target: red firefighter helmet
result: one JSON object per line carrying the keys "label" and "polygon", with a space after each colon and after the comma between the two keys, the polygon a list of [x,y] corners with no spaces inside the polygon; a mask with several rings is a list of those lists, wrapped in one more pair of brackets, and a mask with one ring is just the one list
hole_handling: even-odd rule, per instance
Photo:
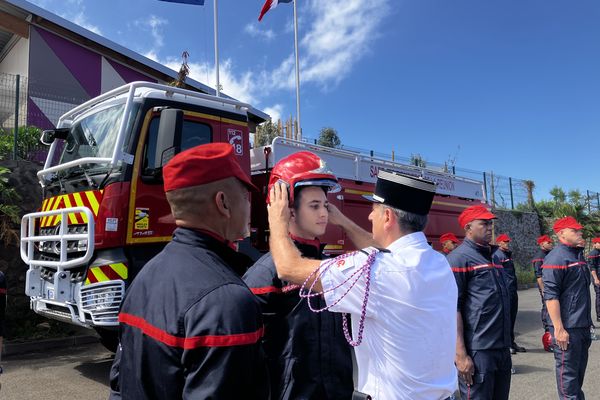
{"label": "red firefighter helmet", "polygon": [[545,332],[542,337],[542,343],[545,351],[552,351],[552,337],[550,333],[551,332]]}
{"label": "red firefighter helmet", "polygon": [[269,196],[271,188],[276,182],[281,181],[287,184],[290,198],[288,203],[293,204],[295,189],[304,186],[318,186],[325,187],[328,192],[335,192],[339,191],[340,187],[336,177],[326,166],[324,161],[319,157],[313,153],[306,151],[300,151],[283,158],[272,169],[268,185],[267,202],[269,204]]}

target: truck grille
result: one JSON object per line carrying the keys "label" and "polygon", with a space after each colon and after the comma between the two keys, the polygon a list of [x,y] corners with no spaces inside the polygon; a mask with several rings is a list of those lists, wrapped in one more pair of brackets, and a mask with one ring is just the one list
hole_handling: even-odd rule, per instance
{"label": "truck grille", "polygon": [[[60,241],[40,241],[37,247],[37,256],[40,261],[58,261],[60,257],[61,244]],[[78,258],[83,256],[87,250],[87,240],[74,240],[72,241],[67,241],[67,260]],[[68,225],[67,234],[86,234],[88,228],[87,224],[79,224],[75,225]],[[55,226],[46,228],[41,228],[39,232],[39,236],[45,236],[58,235],[60,230],[60,224]]]}
{"label": "truck grille", "polygon": [[92,320],[95,325],[113,326],[118,324],[118,318],[119,308],[124,296],[124,281],[108,281],[84,286],[80,289],[81,303],[81,308],[83,312],[90,315]]}

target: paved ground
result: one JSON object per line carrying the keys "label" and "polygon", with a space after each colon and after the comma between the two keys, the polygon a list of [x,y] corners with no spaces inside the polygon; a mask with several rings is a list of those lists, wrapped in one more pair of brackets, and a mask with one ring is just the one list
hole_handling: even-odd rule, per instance
{"label": "paved ground", "polygon": [[[113,356],[99,344],[89,344],[69,348],[57,349],[25,355],[6,357],[3,363],[6,372],[1,376],[0,400],[74,399],[87,400],[106,400],[108,393],[108,375]],[[544,352],[541,346],[542,327],[539,318],[539,294],[535,288],[519,292],[520,304],[517,326],[517,342],[528,349],[527,353],[518,354],[512,358],[518,373],[512,377],[511,400],[534,400],[557,399],[554,374],[554,362],[552,354]],[[588,399],[600,399],[600,353],[600,342],[592,342],[584,389]]]}

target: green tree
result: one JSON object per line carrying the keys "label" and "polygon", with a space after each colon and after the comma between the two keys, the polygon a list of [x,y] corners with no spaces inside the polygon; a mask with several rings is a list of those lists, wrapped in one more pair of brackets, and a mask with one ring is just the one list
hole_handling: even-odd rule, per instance
{"label": "green tree", "polygon": [[281,136],[278,126],[270,120],[260,125],[258,125],[256,130],[254,143],[254,147],[266,146],[271,144],[274,138]]}
{"label": "green tree", "polygon": [[426,168],[427,164],[425,159],[419,154],[412,154],[410,158],[410,162],[411,164],[419,167]]}
{"label": "green tree", "polygon": [[19,235],[15,229],[19,222],[20,218],[19,214],[20,210],[17,204],[20,202],[21,198],[14,188],[8,185],[8,176],[11,171],[5,167],[0,167],[0,239],[7,245],[14,243],[18,243],[19,239]]}
{"label": "green tree", "polygon": [[340,147],[341,141],[337,132],[334,128],[330,127],[325,127],[320,130],[318,141],[317,144],[323,146],[334,148]]}
{"label": "green tree", "polygon": [[[23,126],[18,128],[17,141],[17,159],[27,159],[28,153],[42,145],[39,141],[41,134],[41,129],[33,126]],[[4,131],[4,130],[0,128],[0,159],[11,159],[12,157],[14,145],[14,137],[13,132]]]}

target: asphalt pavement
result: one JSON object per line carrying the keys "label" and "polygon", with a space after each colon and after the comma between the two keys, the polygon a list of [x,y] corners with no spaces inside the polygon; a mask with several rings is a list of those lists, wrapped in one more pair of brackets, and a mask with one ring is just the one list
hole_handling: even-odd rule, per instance
{"label": "asphalt pavement", "polygon": [[[108,377],[113,355],[96,342],[80,345],[43,350],[32,353],[11,355],[3,358],[5,373],[0,376],[0,399],[6,400],[76,399],[85,400],[106,400],[108,396]],[[544,351],[541,344],[542,328],[539,315],[540,301],[537,289],[519,291],[520,304],[516,330],[518,343],[526,348],[527,352],[513,356],[513,363],[517,373],[513,376],[510,398],[518,400],[534,400],[557,399],[553,355]],[[593,341],[591,347],[584,388],[587,399],[600,399],[600,350],[600,341]]]}

